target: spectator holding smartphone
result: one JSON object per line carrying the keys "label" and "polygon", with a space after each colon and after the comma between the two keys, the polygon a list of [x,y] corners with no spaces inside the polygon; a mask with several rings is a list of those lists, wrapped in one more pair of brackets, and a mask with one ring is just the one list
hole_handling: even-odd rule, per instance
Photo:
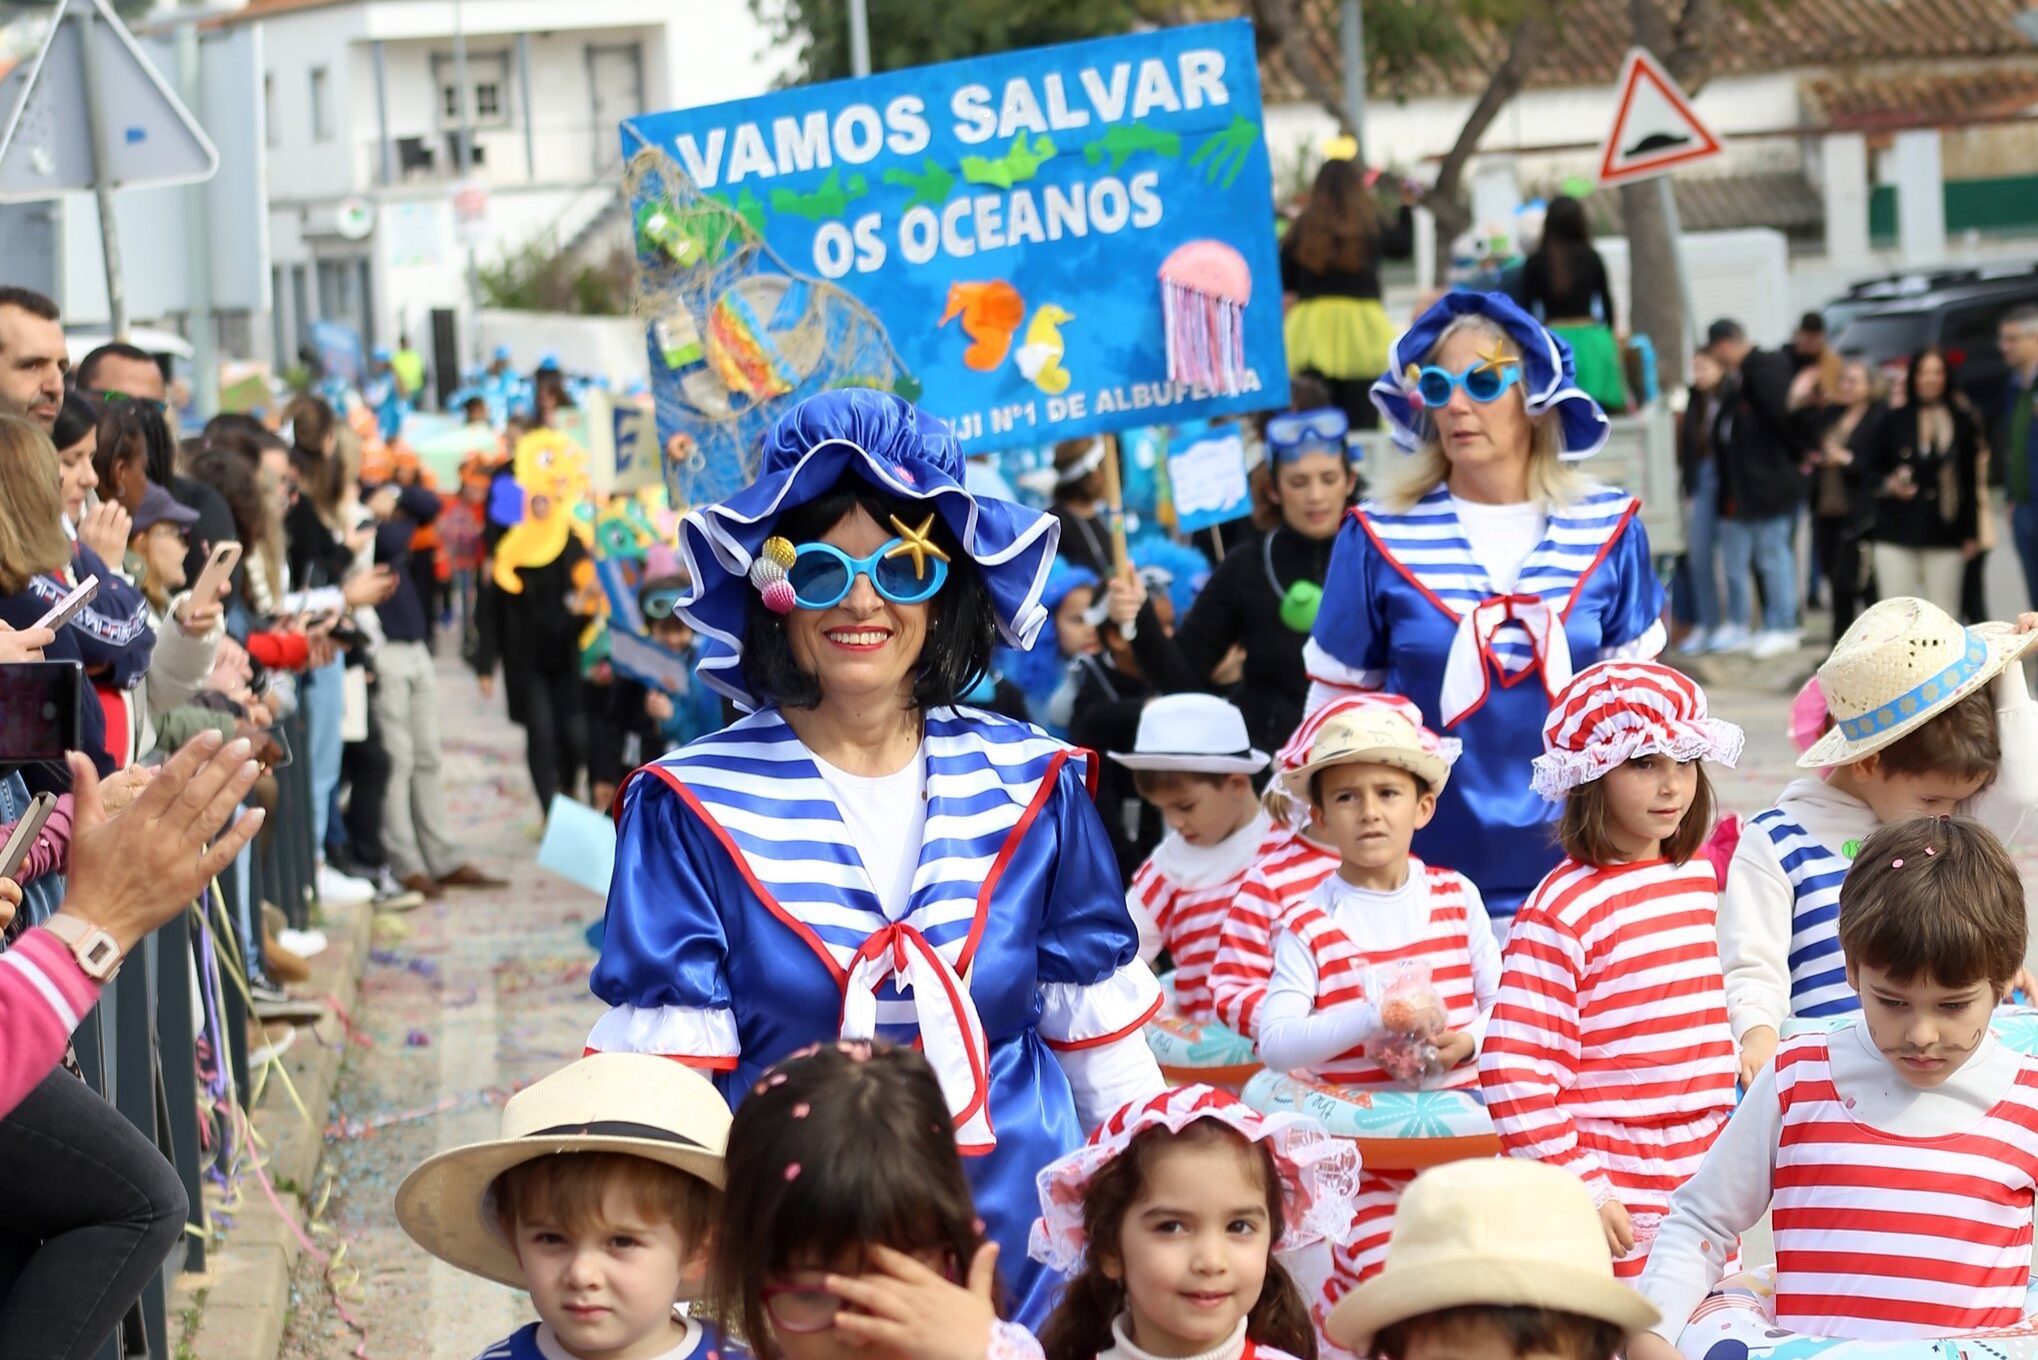
{"label": "spectator holding smartphone", "polygon": [[[72,547],[62,528],[63,505],[56,451],[42,428],[23,417],[0,414],[0,621],[15,629],[32,629],[48,611],[49,601],[35,587],[38,580],[65,571]],[[116,766],[106,746],[104,715],[96,702],[82,705],[79,743],[102,775],[111,774]],[[41,648],[44,659],[84,663],[77,629],[61,628]],[[23,772],[31,791],[65,792],[67,780],[38,766]]]}
{"label": "spectator holding smartphone", "polygon": [[74,752],[68,760],[77,795],[65,897],[57,913],[0,957],[0,1132],[0,1160],[35,1173],[13,1177],[0,1218],[0,1354],[83,1360],[94,1355],[156,1272],[182,1229],[189,1210],[180,1180],[151,1141],[80,1080],[56,1068],[70,1033],[129,952],[147,935],[180,912],[237,855],[262,824],[261,813],[250,814],[214,841],[258,775],[247,745],[207,734],[179,751],[126,811],[109,818],[93,763]]}

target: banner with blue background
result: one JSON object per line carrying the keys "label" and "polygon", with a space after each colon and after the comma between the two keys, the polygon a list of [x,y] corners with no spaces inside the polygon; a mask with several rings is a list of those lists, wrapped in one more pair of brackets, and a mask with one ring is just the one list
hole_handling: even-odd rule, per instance
{"label": "banner with blue background", "polygon": [[[967,446],[985,450],[1286,405],[1287,386],[1272,197],[1252,28],[1242,19],[1017,52],[785,91],[729,104],[640,116],[622,125],[625,155],[655,149],[681,176],[680,192],[635,198],[640,261],[717,275],[694,304],[650,325],[661,440],[678,433],[702,443],[696,424],[802,397],[819,386],[871,381],[894,387],[950,421]],[[876,324],[890,354],[830,366],[842,323],[813,321],[816,306],[839,297]],[[708,229],[685,204],[690,193],[717,219]]]}

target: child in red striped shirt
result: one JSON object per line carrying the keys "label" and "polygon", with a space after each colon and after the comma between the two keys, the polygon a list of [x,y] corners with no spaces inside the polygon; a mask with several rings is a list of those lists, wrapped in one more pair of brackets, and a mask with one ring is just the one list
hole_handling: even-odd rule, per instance
{"label": "child in red striped shirt", "polygon": [[1567,858],[1546,876],[1515,918],[1504,952],[1500,991],[1479,1061],[1483,1093],[1505,1153],[1566,1167],[1591,1189],[1621,1278],[1639,1276],[1672,1193],[1692,1174],[1734,1107],[1736,1056],[1727,1021],[1717,938],[1717,880],[1711,862],[1696,854],[1711,830],[1713,802],[1701,759],[1732,765],[1743,744],[1739,728],[1709,716],[1698,684],[1665,665],[1608,661],[1583,670],[1557,695],[1544,727],[1545,754],[1534,762],[1533,785],[1544,797],[1565,802],[1558,833]]}
{"label": "child in red striped shirt", "polygon": [[1251,748],[1244,719],[1237,707],[1214,695],[1186,693],[1157,698],[1142,710],[1133,752],[1112,752],[1109,758],[1131,770],[1139,795],[1163,814],[1169,833],[1136,872],[1127,895],[1127,908],[1139,932],[1141,958],[1150,964],[1164,947],[1171,961],[1175,1012],[1192,1021],[1207,1022],[1214,1018],[1209,977],[1224,921],[1272,823],[1260,806],[1251,779],[1270,762],[1266,753]]}
{"label": "child in red striped shirt", "polygon": [[1731,1241],[1773,1207],[1776,1326],[1800,1334],[1876,1341],[1938,1338],[2021,1323],[2031,1274],[2033,1189],[2038,1189],[2038,1061],[2013,1051],[1990,1034],[1990,1011],[2006,997],[2024,956],[2028,929],[2018,868],[1990,831],[1970,819],[1921,817],[1881,827],[1863,843],[1841,886],[1838,931],[1848,982],[1860,995],[1860,1013],[1816,1022],[1780,1043],[1773,1066],[1763,1068],[1695,1176],[1676,1193],[1639,1290],[1663,1311],[1662,1324],[1630,1349],[1631,1360],[1673,1360],[1684,1323],[1724,1273],[1717,1244]]}
{"label": "child in red striped shirt", "polygon": [[[1316,822],[1341,853],[1339,869],[1278,918],[1273,946],[1273,972],[1261,1018],[1260,1055],[1271,1070],[1300,1070],[1317,1080],[1343,1087],[1463,1087],[1478,1081],[1473,1061],[1497,990],[1501,962],[1482,900],[1472,882],[1454,871],[1426,865],[1410,853],[1414,833],[1429,821],[1459,746],[1423,728],[1417,706],[1398,695],[1367,696],[1319,725],[1309,760],[1281,777],[1288,792],[1309,798]],[[1362,1168],[1351,1234],[1334,1246],[1324,1309],[1381,1268],[1395,1206],[1412,1172]]]}
{"label": "child in red striped shirt", "polygon": [[[1239,1033],[1255,1039],[1272,969],[1272,936],[1276,920],[1287,907],[1300,901],[1338,869],[1340,854],[1325,841],[1306,796],[1290,796],[1277,778],[1262,799],[1272,821],[1255,861],[1224,921],[1209,978],[1217,1019]],[[1279,772],[1292,771],[1307,762],[1316,733],[1325,720],[1370,701],[1362,696],[1333,699],[1310,712],[1275,757]]]}

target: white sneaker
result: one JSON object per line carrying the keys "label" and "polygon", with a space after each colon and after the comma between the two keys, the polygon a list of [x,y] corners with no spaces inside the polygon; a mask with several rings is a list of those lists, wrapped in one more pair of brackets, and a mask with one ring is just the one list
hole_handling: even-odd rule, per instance
{"label": "white sneaker", "polygon": [[302,930],[286,929],[277,934],[277,942],[286,949],[302,958],[311,958],[324,951],[329,943],[324,932],[317,930]]}
{"label": "white sneaker", "polygon": [[287,1025],[271,1024],[262,1027],[263,1042],[248,1054],[248,1065],[251,1072],[277,1061],[290,1050],[296,1039],[296,1029]]}
{"label": "white sneaker", "polygon": [[376,889],[372,883],[345,875],[323,863],[317,870],[316,879],[318,897],[323,903],[342,906],[367,904],[374,899]]}
{"label": "white sneaker", "polygon": [[1711,650],[1716,630],[1699,626],[1692,629],[1675,651],[1685,655],[1702,655]]}
{"label": "white sneaker", "polygon": [[1747,650],[1751,644],[1751,636],[1747,626],[1739,624],[1728,623],[1720,626],[1713,634],[1710,640],[1708,650],[1712,654],[1735,653]]}
{"label": "white sneaker", "polygon": [[1799,635],[1796,630],[1767,630],[1754,638],[1748,649],[1751,658],[1761,660],[1790,654],[1798,650],[1800,643]]}

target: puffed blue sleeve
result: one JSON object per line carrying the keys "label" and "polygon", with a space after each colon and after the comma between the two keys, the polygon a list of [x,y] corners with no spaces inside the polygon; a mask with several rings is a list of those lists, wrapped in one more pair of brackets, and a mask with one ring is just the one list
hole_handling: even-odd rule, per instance
{"label": "puffed blue sleeve", "polygon": [[1085,784],[1085,754],[1072,756],[1057,774],[1057,788],[1044,814],[1053,817],[1058,853],[1039,935],[1037,969],[1043,1003],[1038,1031],[1052,1048],[1081,1048],[1105,1044],[1139,1029],[1159,1008],[1162,997],[1157,981],[1138,955],[1138,931],[1127,909],[1116,860],[1105,827]]}
{"label": "puffed blue sleeve", "polygon": [[712,885],[714,856],[722,853],[677,793],[648,771],[632,780],[626,792],[606,913],[603,949],[590,977],[590,989],[611,1008],[594,1026],[586,1043],[589,1052],[641,1052],[673,1057],[713,1071],[733,1070],[741,1051],[724,966],[728,944]]}
{"label": "puffed blue sleeve", "polygon": [[1385,684],[1389,643],[1384,595],[1379,588],[1384,563],[1356,511],[1347,515],[1339,531],[1326,572],[1321,605],[1305,653],[1305,666],[1313,682],[1334,689],[1379,689]]}
{"label": "puffed blue sleeve", "polygon": [[1601,620],[1601,660],[1648,660],[1660,654],[1669,639],[1662,621],[1666,595],[1651,558],[1647,534],[1637,507],[1626,523],[1598,570],[1612,573],[1613,588]]}

